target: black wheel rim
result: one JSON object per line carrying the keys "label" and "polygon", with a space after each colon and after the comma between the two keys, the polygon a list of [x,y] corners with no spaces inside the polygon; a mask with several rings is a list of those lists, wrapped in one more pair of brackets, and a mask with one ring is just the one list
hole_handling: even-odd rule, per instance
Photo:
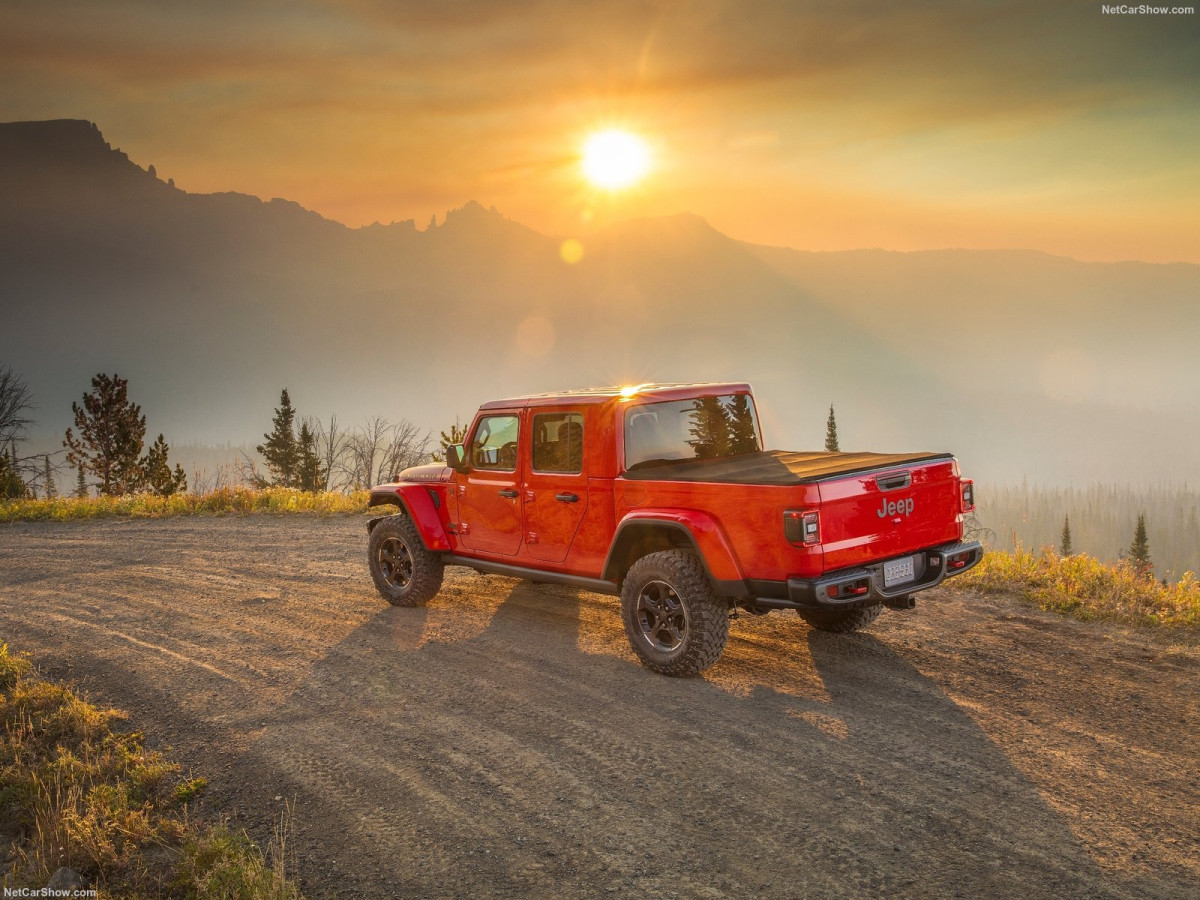
{"label": "black wheel rim", "polygon": [[664,581],[649,581],[640,591],[637,602],[636,615],[642,637],[655,649],[662,652],[673,652],[684,642],[687,632],[687,616],[680,598],[673,588]]}
{"label": "black wheel rim", "polygon": [[386,583],[390,586],[401,589],[406,588],[412,580],[413,574],[413,561],[412,556],[406,544],[398,538],[392,537],[384,540],[381,544],[378,551],[378,562],[381,573]]}

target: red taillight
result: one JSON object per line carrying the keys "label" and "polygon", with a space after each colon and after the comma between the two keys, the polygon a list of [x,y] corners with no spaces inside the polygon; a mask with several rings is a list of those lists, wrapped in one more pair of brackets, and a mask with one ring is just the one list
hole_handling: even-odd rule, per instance
{"label": "red taillight", "polygon": [[787,510],[784,514],[785,535],[790,542],[797,544],[813,545],[820,542],[819,515],[818,511]]}
{"label": "red taillight", "polygon": [[964,479],[960,481],[961,499],[961,512],[966,513],[975,509],[974,492],[973,480]]}

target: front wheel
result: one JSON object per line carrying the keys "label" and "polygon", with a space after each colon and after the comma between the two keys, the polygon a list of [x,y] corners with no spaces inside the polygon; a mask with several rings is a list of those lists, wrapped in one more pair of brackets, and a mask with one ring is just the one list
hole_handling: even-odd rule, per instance
{"label": "front wheel", "polygon": [[426,548],[414,523],[406,515],[394,515],[380,521],[371,532],[369,540],[369,566],[372,578],[379,593],[393,605],[411,607],[423,605],[437,594],[442,585],[444,570],[442,561]]}
{"label": "front wheel", "polygon": [[636,654],[648,668],[666,675],[680,677],[692,676],[713,665],[722,654],[728,635],[728,605],[715,596],[703,565],[694,552],[683,550],[654,552],[638,560],[630,569],[624,580],[621,593],[622,617],[627,635]]}
{"label": "front wheel", "polygon": [[835,609],[805,610],[798,610],[799,614],[812,628],[833,633],[848,633],[864,628],[876,620],[882,610],[882,605],[875,604],[864,608],[844,610]]}

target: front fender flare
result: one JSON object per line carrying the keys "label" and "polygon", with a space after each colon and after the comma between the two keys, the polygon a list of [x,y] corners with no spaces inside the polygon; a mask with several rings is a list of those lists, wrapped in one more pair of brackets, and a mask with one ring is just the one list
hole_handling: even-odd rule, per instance
{"label": "front fender flare", "polygon": [[[424,484],[401,484],[395,486],[377,487],[372,489],[370,497],[370,506],[393,505],[400,507],[414,522],[427,548],[436,552],[447,552],[452,549],[443,524],[440,519],[429,490]],[[379,519],[375,518],[366,523],[370,532]]]}

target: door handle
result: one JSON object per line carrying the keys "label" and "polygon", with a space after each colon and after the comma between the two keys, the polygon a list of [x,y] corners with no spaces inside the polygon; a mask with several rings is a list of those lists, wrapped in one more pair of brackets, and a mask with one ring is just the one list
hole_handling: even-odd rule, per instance
{"label": "door handle", "polygon": [[565,493],[559,493],[554,496],[557,501],[576,503],[579,499],[578,494],[564,492]]}
{"label": "door handle", "polygon": [[514,499],[519,496],[519,492],[514,489],[499,489],[499,494],[504,497]]}

